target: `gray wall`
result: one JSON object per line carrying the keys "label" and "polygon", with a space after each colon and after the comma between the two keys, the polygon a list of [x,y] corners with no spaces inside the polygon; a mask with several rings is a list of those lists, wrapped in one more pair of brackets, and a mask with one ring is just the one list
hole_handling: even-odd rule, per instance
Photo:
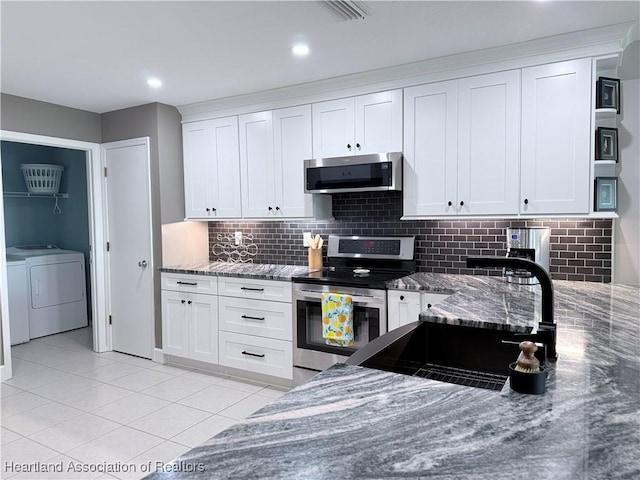
{"label": "gray wall", "polygon": [[161,209],[161,224],[166,224],[183,221],[185,213],[184,200],[183,164],[181,116],[176,108],[162,104],[158,104],[158,148],[160,201]]}
{"label": "gray wall", "polygon": [[99,143],[101,142],[101,118],[100,114],[90,112],[2,93],[0,97],[0,129],[10,131]]}
{"label": "gray wall", "polygon": [[[182,179],[182,166],[181,117],[175,107],[154,103],[102,114],[102,142],[105,143],[142,137],[150,137],[150,164],[151,187],[153,251],[154,266],[162,266],[162,224],[184,220],[184,197],[181,185]],[[156,275],[154,284],[155,312],[155,343],[159,348],[162,344],[161,303],[160,276]],[[173,188],[178,188],[178,193],[174,192]],[[176,187],[178,178],[181,184]]]}
{"label": "gray wall", "polygon": [[150,140],[152,200],[158,216],[154,218],[154,223],[166,224],[184,220],[184,197],[182,155],[182,139],[181,116],[175,107],[157,103],[153,103],[102,114],[102,143],[110,142],[148,136]]}

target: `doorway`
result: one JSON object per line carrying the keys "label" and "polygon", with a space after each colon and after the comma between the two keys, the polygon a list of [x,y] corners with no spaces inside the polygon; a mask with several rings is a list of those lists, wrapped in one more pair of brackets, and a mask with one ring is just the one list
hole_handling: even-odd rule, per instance
{"label": "doorway", "polygon": [[[101,352],[109,350],[107,334],[107,275],[105,249],[106,241],[104,207],[104,188],[101,175],[102,171],[99,144],[13,132],[1,131],[0,138],[2,142],[10,142],[15,149],[14,142],[27,150],[49,147],[55,149],[65,150],[77,162],[84,163],[84,182],[80,182],[85,191],[86,206],[81,207],[87,222],[88,231],[84,231],[85,237],[84,246],[73,250],[83,250],[89,248],[86,263],[88,272],[87,295],[91,300],[88,315],[91,319],[94,351]],[[11,377],[11,357],[10,332],[8,308],[7,272],[5,255],[0,255],[0,302],[2,317],[2,341],[0,374],[2,381]],[[5,239],[5,222],[10,219],[5,219],[5,210],[4,189],[0,187],[3,195],[0,199],[0,251],[5,251],[7,246]],[[20,232],[9,228],[7,240],[11,243],[34,237],[27,237],[34,232]],[[58,209],[66,208],[63,201],[58,199]],[[39,163],[32,159],[27,159],[22,163]],[[55,199],[36,199],[37,203]],[[23,205],[23,209],[33,209],[33,207]],[[20,215],[14,211],[10,216]],[[79,170],[76,163],[76,175]],[[52,213],[56,205],[52,204]],[[23,186],[22,191],[27,189]]]}
{"label": "doorway", "polygon": [[[55,246],[59,249],[83,253],[84,261],[84,277],[86,288],[87,320],[91,324],[91,298],[90,237],[88,207],[86,164],[86,156],[85,151],[8,141],[2,140],[0,144],[2,163],[2,182],[4,202],[5,225],[5,239],[7,248],[23,246]],[[59,183],[59,192],[55,195],[32,195],[26,192],[25,180],[21,165],[34,163],[59,166],[63,167],[62,176]]]}

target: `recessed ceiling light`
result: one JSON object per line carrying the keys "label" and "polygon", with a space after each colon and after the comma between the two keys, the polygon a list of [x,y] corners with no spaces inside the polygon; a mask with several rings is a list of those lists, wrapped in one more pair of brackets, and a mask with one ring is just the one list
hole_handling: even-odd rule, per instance
{"label": "recessed ceiling light", "polygon": [[156,77],[151,77],[147,79],[147,83],[150,87],[155,88],[160,88],[162,85],[162,81]]}
{"label": "recessed ceiling light", "polygon": [[297,56],[305,56],[309,54],[310,50],[307,44],[299,43],[295,44],[292,48],[292,53]]}

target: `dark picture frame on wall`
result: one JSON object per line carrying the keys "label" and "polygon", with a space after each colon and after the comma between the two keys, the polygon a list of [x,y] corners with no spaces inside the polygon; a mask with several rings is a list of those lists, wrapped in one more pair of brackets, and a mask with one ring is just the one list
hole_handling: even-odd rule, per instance
{"label": "dark picture frame on wall", "polygon": [[618,115],[620,112],[620,81],[619,79],[604,77],[599,77],[596,83],[596,109],[605,108],[609,108],[616,109]]}
{"label": "dark picture frame on wall", "polygon": [[598,127],[596,131],[596,137],[595,141],[596,147],[595,161],[614,161],[617,163],[619,158],[618,135],[618,128]]}
{"label": "dark picture frame on wall", "polygon": [[595,179],[594,204],[594,211],[605,212],[612,212],[617,210],[617,177],[598,177]]}

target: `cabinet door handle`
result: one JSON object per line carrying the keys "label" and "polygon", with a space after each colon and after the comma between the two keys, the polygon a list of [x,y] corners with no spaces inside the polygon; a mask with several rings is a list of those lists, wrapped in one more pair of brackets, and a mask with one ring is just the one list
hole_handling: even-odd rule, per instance
{"label": "cabinet door handle", "polygon": [[347,144],[347,148],[350,152],[351,151],[351,147],[352,148],[350,144]]}
{"label": "cabinet door handle", "polygon": [[191,305],[192,303],[192,302],[190,299],[187,303],[189,304],[187,305]]}
{"label": "cabinet door handle", "polygon": [[180,303],[185,304],[186,301],[184,299],[180,301],[182,302]]}
{"label": "cabinet door handle", "polygon": [[359,151],[361,149],[361,145],[358,143],[356,143],[356,147]]}
{"label": "cabinet door handle", "polygon": [[177,281],[177,284],[180,285],[197,286],[197,282],[190,283],[192,282],[187,282]]}
{"label": "cabinet door handle", "polygon": [[208,207],[205,209],[208,214],[210,212],[210,208]]}
{"label": "cabinet door handle", "polygon": [[280,209],[279,205],[278,207],[277,205],[275,208],[276,211],[279,211]]}
{"label": "cabinet door handle", "polygon": [[216,208],[214,207],[212,207],[212,212],[216,212]]}
{"label": "cabinet door handle", "polygon": [[431,308],[432,306],[432,304],[428,303],[427,306],[427,308]]}
{"label": "cabinet door handle", "polygon": [[241,287],[241,290],[252,291],[256,291],[263,292],[264,290],[264,288],[255,288],[245,287]]}
{"label": "cabinet door handle", "polygon": [[402,295],[399,297],[402,302],[405,298],[404,295]]}
{"label": "cabinet door handle", "polygon": [[524,204],[527,205],[528,205],[529,201],[529,200],[525,198],[524,200]]}
{"label": "cabinet door handle", "polygon": [[447,204],[450,208],[452,206],[452,202],[450,201],[449,200]]}
{"label": "cabinet door handle", "polygon": [[460,206],[464,206],[464,201],[460,201]]}
{"label": "cabinet door handle", "polygon": [[245,351],[240,352],[244,355],[256,357],[260,358],[264,358],[265,356],[265,354],[257,354]]}
{"label": "cabinet door handle", "polygon": [[270,206],[268,206],[268,210],[271,211],[274,209]]}
{"label": "cabinet door handle", "polygon": [[241,318],[246,319],[258,320],[263,321],[265,320],[265,317],[256,317],[252,316],[242,315]]}

